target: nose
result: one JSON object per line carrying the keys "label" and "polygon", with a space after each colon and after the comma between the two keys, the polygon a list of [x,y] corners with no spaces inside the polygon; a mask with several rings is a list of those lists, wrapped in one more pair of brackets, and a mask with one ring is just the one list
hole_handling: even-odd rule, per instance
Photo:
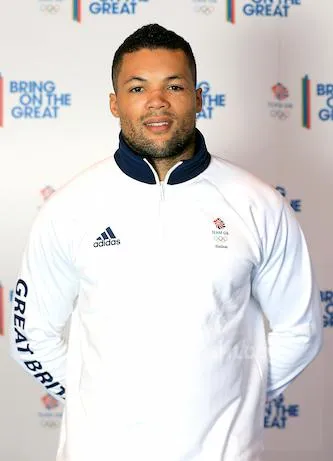
{"label": "nose", "polygon": [[147,101],[147,108],[156,110],[161,109],[169,108],[170,106],[167,96],[163,90],[159,90],[155,90],[150,92]]}

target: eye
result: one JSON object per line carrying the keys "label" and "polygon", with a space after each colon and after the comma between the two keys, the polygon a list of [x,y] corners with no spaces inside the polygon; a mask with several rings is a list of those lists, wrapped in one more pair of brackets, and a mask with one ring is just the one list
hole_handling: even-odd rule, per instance
{"label": "eye", "polygon": [[182,91],[184,88],[178,85],[169,85],[171,86],[167,87],[173,91]]}
{"label": "eye", "polygon": [[129,91],[129,92],[134,93],[139,93],[143,91],[143,87],[136,86],[138,87],[131,88]]}

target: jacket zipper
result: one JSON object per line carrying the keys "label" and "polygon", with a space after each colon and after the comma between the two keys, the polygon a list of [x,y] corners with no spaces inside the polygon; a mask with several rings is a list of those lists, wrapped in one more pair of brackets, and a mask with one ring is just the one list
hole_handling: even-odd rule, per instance
{"label": "jacket zipper", "polygon": [[155,178],[156,184],[159,185],[160,197],[160,201],[165,201],[165,185],[167,185],[169,178],[171,174],[178,166],[182,164],[182,160],[169,169],[163,181],[160,181],[157,172],[149,162],[148,160],[144,158],[144,160],[148,165],[153,173]]}
{"label": "jacket zipper", "polygon": [[158,184],[160,184],[160,197],[161,201],[164,201],[165,199],[165,184],[164,186],[165,182],[163,181],[162,181]]}

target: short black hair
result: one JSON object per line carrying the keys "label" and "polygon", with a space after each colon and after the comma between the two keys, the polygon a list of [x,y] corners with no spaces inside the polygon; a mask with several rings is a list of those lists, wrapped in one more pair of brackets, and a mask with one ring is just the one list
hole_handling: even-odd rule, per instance
{"label": "short black hair", "polygon": [[170,50],[182,50],[185,54],[188,60],[195,87],[197,80],[197,76],[196,63],[190,44],[174,32],[166,29],[158,24],[149,24],[140,28],[130,35],[125,40],[116,51],[113,59],[112,68],[112,81],[115,92],[117,88],[117,80],[120,70],[124,54],[138,51],[142,49],[149,49],[151,50],[160,48]]}

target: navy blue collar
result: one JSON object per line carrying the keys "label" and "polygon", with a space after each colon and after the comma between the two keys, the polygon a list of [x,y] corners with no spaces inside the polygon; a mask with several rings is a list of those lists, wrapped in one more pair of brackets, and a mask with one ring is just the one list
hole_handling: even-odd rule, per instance
{"label": "navy blue collar", "polygon": [[[119,134],[119,148],[116,152],[114,158],[119,168],[127,175],[136,180],[149,184],[157,184],[152,170],[148,164],[144,161],[143,157],[135,153],[128,145],[125,141],[121,133]],[[171,172],[167,183],[172,185],[181,183],[192,179],[200,174],[208,167],[211,157],[207,150],[204,138],[200,131],[196,129],[195,150],[195,154],[191,159],[185,160],[176,168]]]}

